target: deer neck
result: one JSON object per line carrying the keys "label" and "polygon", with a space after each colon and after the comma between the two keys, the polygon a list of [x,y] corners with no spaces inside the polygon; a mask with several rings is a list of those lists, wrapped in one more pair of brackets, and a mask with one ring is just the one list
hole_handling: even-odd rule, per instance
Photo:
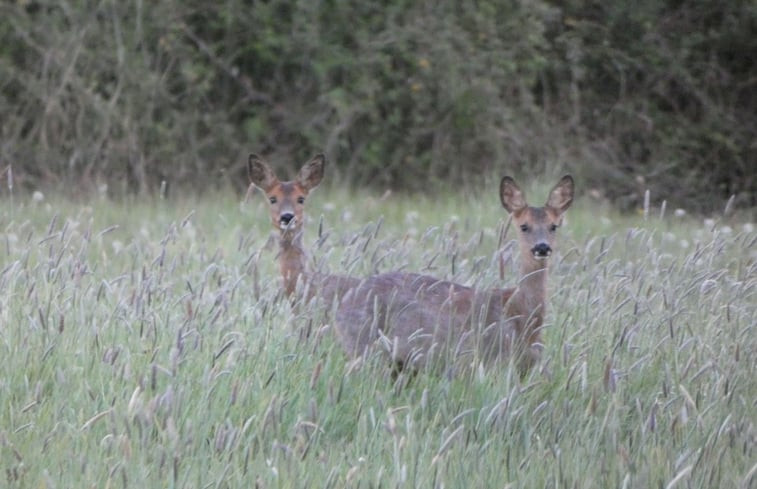
{"label": "deer neck", "polygon": [[288,297],[292,298],[296,290],[298,281],[305,281],[307,274],[307,255],[302,244],[302,231],[294,233],[284,233],[279,236],[279,255],[278,255],[280,270],[283,280],[284,289]]}
{"label": "deer neck", "polygon": [[540,343],[541,339],[540,331],[545,313],[546,303],[548,269],[546,261],[539,261],[527,260],[520,267],[520,280],[511,300],[517,316],[521,318],[516,324],[516,329],[521,337],[529,344]]}

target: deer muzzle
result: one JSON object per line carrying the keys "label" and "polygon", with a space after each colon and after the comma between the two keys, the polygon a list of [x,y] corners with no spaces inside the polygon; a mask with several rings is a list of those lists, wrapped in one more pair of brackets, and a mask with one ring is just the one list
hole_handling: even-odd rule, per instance
{"label": "deer muzzle", "polygon": [[546,242],[542,242],[536,244],[531,250],[533,256],[537,259],[546,259],[551,255],[552,251],[551,247]]}
{"label": "deer muzzle", "polygon": [[289,212],[285,212],[280,215],[279,220],[279,225],[282,230],[285,230],[289,228],[294,226],[296,221],[294,213]]}

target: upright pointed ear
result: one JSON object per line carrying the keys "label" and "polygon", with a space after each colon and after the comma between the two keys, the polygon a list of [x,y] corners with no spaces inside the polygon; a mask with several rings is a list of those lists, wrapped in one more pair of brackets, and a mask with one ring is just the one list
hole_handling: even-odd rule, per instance
{"label": "upright pointed ear", "polygon": [[263,161],[257,154],[250,154],[248,162],[248,174],[251,182],[257,187],[265,191],[271,188],[278,183],[278,179],[273,171],[268,164]]}
{"label": "upright pointed ear", "polygon": [[564,175],[550,193],[546,205],[560,212],[561,214],[569,208],[572,202],[574,193],[574,179],[569,175]]}
{"label": "upright pointed ear", "polygon": [[511,214],[527,207],[527,204],[523,193],[513,179],[509,175],[502,178],[500,186],[500,195],[501,201],[505,209]]}
{"label": "upright pointed ear", "polygon": [[307,192],[318,186],[324,175],[326,159],[324,154],[317,154],[302,167],[297,177],[297,181]]}

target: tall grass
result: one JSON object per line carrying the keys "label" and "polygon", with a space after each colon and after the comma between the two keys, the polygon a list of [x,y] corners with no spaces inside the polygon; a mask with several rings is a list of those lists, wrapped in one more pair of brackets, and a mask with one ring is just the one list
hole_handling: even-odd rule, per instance
{"label": "tall grass", "polygon": [[[676,217],[623,218],[579,202],[560,232],[560,251],[553,261],[543,363],[524,380],[510,370],[481,369],[465,379],[421,374],[405,385],[395,384],[379,357],[356,369],[338,349],[325,315],[311,306],[292,307],[281,296],[262,197],[242,204],[231,196],[193,200],[116,203],[100,200],[84,206],[56,199],[21,199],[3,202],[0,277],[0,462],[4,487],[569,487],[592,488],[755,487],[757,453],[757,235],[752,224]],[[380,197],[320,189],[310,202],[307,236],[315,261],[335,271],[358,275],[404,268],[486,287],[501,283],[497,248],[504,248],[506,284],[516,279],[504,215],[493,188],[476,196],[449,195],[438,198]]]}

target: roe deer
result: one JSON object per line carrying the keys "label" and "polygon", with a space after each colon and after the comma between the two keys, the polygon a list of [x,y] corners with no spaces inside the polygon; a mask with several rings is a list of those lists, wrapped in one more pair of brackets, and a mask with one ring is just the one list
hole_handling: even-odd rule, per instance
{"label": "roe deer", "polygon": [[311,190],[317,187],[323,177],[326,160],[323,154],[316,155],[301,168],[296,179],[292,181],[280,181],[268,164],[255,154],[250,154],[248,162],[248,171],[251,182],[265,193],[270,205],[269,210],[272,224],[279,234],[279,249],[278,258],[285,294],[294,303],[299,297],[295,294],[298,290],[302,291],[306,302],[315,297],[322,299],[327,306],[331,306],[335,298],[341,297],[350,288],[358,284],[358,280],[354,278],[324,274],[308,270],[307,255],[302,244],[305,200]]}
{"label": "roe deer", "polygon": [[343,347],[351,357],[361,356],[379,342],[400,371],[403,367],[421,368],[433,360],[451,360],[461,367],[479,361],[506,360],[512,357],[523,375],[540,359],[541,343],[541,328],[545,312],[547,271],[547,260],[551,255],[557,229],[573,199],[574,183],[571,176],[565,175],[551,191],[544,207],[529,207],[524,195],[511,177],[502,178],[499,197],[518,229],[521,254],[520,278],[516,288],[481,290],[419,274],[395,272],[372,276],[349,292],[338,307],[336,315],[336,330]]}

